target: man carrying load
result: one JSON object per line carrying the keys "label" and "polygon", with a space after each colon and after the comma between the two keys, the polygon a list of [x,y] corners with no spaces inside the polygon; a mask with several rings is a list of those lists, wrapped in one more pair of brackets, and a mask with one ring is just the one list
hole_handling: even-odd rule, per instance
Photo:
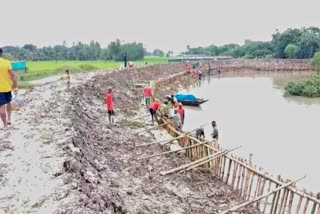
{"label": "man carrying load", "polygon": [[144,89],[144,92],[145,104],[147,108],[148,109],[151,102],[151,97],[153,96],[153,92],[151,87],[150,86],[146,86]]}

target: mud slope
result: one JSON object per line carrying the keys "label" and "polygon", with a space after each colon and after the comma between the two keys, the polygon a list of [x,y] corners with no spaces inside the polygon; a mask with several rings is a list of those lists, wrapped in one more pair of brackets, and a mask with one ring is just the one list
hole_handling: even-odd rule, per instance
{"label": "mud slope", "polygon": [[[143,81],[155,80],[165,77],[183,70],[183,65],[162,65],[160,66],[152,66],[139,70],[116,72],[96,75],[92,80],[72,89],[72,95],[65,112],[70,119],[73,132],[72,145],[67,152],[70,157],[64,164],[64,168],[70,175],[69,180],[65,182],[73,186],[71,193],[72,197],[77,199],[66,208],[61,209],[58,213],[218,213],[224,208],[239,203],[240,199],[236,193],[208,173],[201,173],[197,171],[191,171],[185,174],[175,174],[168,176],[160,176],[158,172],[170,169],[188,162],[187,158],[174,155],[162,156],[150,160],[140,161],[136,160],[141,156],[164,152],[158,145],[145,148],[135,148],[134,145],[150,142],[154,140],[154,134],[162,135],[166,137],[164,133],[150,133],[138,136],[132,134],[140,127],[149,126],[149,117],[134,123],[127,119],[137,115],[142,94],[133,90],[133,84]],[[116,106],[116,123],[109,126],[104,104],[104,96],[108,86],[113,86]],[[243,213],[256,213],[256,211],[248,209]]]}

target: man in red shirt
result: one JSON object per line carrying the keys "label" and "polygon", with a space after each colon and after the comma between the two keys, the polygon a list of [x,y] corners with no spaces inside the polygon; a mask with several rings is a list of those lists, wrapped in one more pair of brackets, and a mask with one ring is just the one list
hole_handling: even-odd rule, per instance
{"label": "man in red shirt", "polygon": [[110,87],[109,86],[108,91],[106,95],[106,105],[108,113],[109,121],[110,125],[112,123],[111,118],[111,117],[114,113],[114,105],[112,92],[112,88]]}
{"label": "man in red shirt", "polygon": [[156,100],[150,105],[149,110],[151,115],[152,121],[152,125],[154,125],[154,119],[155,117],[157,121],[158,120],[157,117],[157,112],[160,108],[161,104],[158,100],[154,99]]}
{"label": "man in red shirt", "polygon": [[179,114],[181,118],[182,125],[184,125],[185,114],[185,110],[182,108],[182,104],[183,103],[179,102],[177,111]]}
{"label": "man in red shirt", "polygon": [[190,65],[188,64],[186,64],[185,67],[185,71],[186,73],[190,73],[191,69]]}
{"label": "man in red shirt", "polygon": [[144,89],[145,105],[146,103],[147,109],[148,109],[151,102],[151,97],[153,96],[153,92],[151,87],[150,86],[146,86]]}

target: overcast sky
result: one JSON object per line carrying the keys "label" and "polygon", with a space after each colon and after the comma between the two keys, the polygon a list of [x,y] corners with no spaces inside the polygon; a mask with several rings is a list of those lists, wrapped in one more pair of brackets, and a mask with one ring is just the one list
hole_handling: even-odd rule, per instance
{"label": "overcast sky", "polygon": [[71,0],[0,0],[1,4],[2,26],[0,34],[0,46],[9,45],[22,45],[26,43],[32,43],[38,46],[61,44],[65,40],[69,46],[74,41],[81,41],[87,43],[91,40],[99,41],[103,47],[117,38],[127,42],[142,42],[149,51],[158,48],[166,51],[171,50],[177,52],[185,50],[188,44],[192,47],[213,44],[220,45],[230,43],[243,44],[245,39],[265,41],[271,40],[271,35],[277,29],[282,31],[290,27],[320,26],[319,0],[196,0]]}

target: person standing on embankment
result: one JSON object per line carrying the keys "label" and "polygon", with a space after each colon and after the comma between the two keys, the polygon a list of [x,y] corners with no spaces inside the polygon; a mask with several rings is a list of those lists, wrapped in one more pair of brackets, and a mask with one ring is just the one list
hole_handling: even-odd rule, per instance
{"label": "person standing on embankment", "polygon": [[185,115],[185,111],[182,106],[182,104],[183,103],[179,102],[177,111],[179,114],[181,118],[181,122],[183,126],[184,125]]}
{"label": "person standing on embankment", "polygon": [[151,97],[153,96],[153,92],[151,87],[150,86],[146,86],[144,89],[144,92],[145,104],[148,110],[149,108],[149,106],[151,102]]}
{"label": "person standing on embankment", "polygon": [[114,115],[114,103],[113,99],[112,88],[110,87],[109,86],[108,91],[106,95],[106,104],[108,113],[109,123],[110,125],[112,122],[112,115]]}
{"label": "person standing on embankment", "polygon": [[12,96],[11,92],[13,88],[14,95],[15,94],[16,95],[18,91],[18,85],[16,76],[12,68],[10,61],[7,60],[3,58],[3,51],[0,47],[0,116],[2,120],[3,124],[3,129],[6,130],[8,125],[11,125],[11,114],[12,108],[11,104]]}

